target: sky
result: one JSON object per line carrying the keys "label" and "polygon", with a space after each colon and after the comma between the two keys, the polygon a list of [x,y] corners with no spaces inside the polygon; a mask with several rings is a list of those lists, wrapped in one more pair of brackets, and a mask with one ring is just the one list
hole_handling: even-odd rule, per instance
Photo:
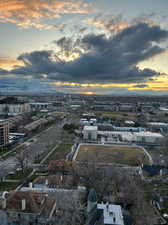
{"label": "sky", "polygon": [[168,94],[168,0],[103,0],[0,0],[0,93],[10,93],[14,92],[25,93],[43,92],[54,93],[58,92],[69,93],[115,95],[163,95]]}

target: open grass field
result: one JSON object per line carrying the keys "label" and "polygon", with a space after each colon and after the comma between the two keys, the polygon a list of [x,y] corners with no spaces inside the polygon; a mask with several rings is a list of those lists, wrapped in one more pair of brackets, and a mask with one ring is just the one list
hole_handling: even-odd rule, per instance
{"label": "open grass field", "polygon": [[45,163],[49,163],[52,159],[53,160],[65,159],[67,154],[70,152],[72,144],[60,144],[59,146],[55,148],[54,152],[49,156],[45,162]]}
{"label": "open grass field", "polygon": [[6,176],[6,179],[15,180],[21,180],[26,178],[32,171],[32,169],[27,169],[23,174],[22,171],[18,171],[18,173],[16,170],[15,174],[9,175]]}
{"label": "open grass field", "polygon": [[5,182],[1,182],[0,185],[0,189],[1,193],[3,191],[9,191],[15,189],[16,189],[16,188],[19,184],[19,183]]}
{"label": "open grass field", "polygon": [[100,116],[100,115],[103,116],[110,118],[114,120],[134,120],[132,121],[136,120],[136,113],[132,112],[97,112],[96,114]]}
{"label": "open grass field", "polygon": [[80,161],[84,162],[85,161],[92,161],[102,163],[112,163],[128,165],[135,166],[139,165],[140,163],[149,164],[149,160],[148,157],[141,148],[137,147],[117,146],[97,145],[81,145],[78,152],[76,159],[76,161]]}

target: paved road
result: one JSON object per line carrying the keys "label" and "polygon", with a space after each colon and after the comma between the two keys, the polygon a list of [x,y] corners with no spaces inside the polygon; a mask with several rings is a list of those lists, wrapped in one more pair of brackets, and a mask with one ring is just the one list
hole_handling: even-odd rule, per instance
{"label": "paved road", "polygon": [[[35,160],[37,160],[40,156],[40,155],[50,151],[53,147],[59,143],[61,138],[61,131],[63,126],[67,121],[66,117],[64,120],[59,122],[60,123],[55,124],[38,134],[32,138],[33,142],[27,141],[24,143],[28,152],[28,162],[30,166]],[[17,164],[16,156],[14,154],[13,156],[9,156],[8,158],[4,160],[0,160],[0,169],[3,168],[8,173],[12,171],[16,168]]]}

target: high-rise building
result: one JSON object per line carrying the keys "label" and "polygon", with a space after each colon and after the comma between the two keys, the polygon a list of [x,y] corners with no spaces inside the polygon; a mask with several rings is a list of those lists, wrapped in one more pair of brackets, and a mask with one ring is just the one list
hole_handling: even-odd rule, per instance
{"label": "high-rise building", "polygon": [[4,120],[0,120],[0,147],[6,146],[9,142],[9,124],[8,122]]}
{"label": "high-rise building", "polygon": [[30,106],[29,104],[22,101],[19,101],[17,98],[13,97],[7,97],[5,98],[0,100],[0,115],[4,115],[13,116],[24,113],[30,112]]}

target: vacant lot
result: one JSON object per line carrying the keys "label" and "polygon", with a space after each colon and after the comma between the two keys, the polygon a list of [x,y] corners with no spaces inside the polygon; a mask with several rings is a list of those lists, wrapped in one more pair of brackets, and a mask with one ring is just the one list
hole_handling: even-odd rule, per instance
{"label": "vacant lot", "polygon": [[72,145],[73,144],[60,144],[59,146],[55,148],[54,152],[49,156],[45,162],[46,163],[48,163],[53,160],[65,159],[67,154],[70,152]]}
{"label": "vacant lot", "polygon": [[95,114],[98,114],[96,115],[107,117],[112,119],[113,120],[134,120],[132,121],[136,120],[136,113],[132,112],[99,112]]}
{"label": "vacant lot", "polygon": [[123,164],[127,165],[136,166],[140,164],[141,163],[148,164],[149,162],[148,157],[141,148],[135,147],[119,146],[115,146],[95,145],[81,145],[78,152],[76,159],[78,161],[93,161],[101,163],[112,163]]}

